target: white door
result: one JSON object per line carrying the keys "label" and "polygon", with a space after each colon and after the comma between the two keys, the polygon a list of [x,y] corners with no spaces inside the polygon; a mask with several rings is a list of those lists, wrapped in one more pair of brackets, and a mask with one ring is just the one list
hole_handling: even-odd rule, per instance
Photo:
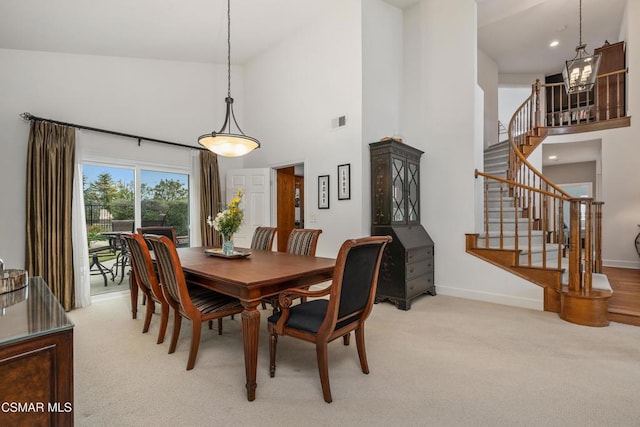
{"label": "white door", "polygon": [[255,228],[259,226],[270,226],[270,169],[266,168],[252,168],[250,169],[235,169],[227,172],[226,183],[226,197],[227,203],[232,199],[239,188],[243,189],[244,194],[241,205],[244,210],[244,220],[238,232],[234,234],[234,245],[240,247],[249,248]]}

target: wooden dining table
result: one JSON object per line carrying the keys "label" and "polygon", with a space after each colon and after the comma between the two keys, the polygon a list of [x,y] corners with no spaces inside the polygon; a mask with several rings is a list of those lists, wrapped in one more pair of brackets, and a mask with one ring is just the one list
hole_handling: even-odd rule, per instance
{"label": "wooden dining table", "polygon": [[[260,322],[260,312],[257,308],[263,297],[275,295],[287,289],[311,286],[331,279],[335,265],[335,259],[297,255],[289,253],[237,248],[241,251],[251,251],[250,255],[244,258],[230,259],[207,255],[202,247],[178,248],[178,253],[187,281],[239,299],[244,307],[241,317],[245,365],[247,400],[254,401],[256,394],[256,380]],[[131,286],[132,300],[137,306],[137,286]],[[131,308],[135,319],[135,308]]]}

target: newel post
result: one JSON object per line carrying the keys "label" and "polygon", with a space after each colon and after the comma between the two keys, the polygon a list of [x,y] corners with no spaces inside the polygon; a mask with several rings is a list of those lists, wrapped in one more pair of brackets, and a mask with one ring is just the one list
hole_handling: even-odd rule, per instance
{"label": "newel post", "polygon": [[590,293],[592,289],[592,275],[593,265],[592,258],[593,254],[592,239],[593,230],[592,211],[592,205],[593,199],[589,198],[590,199],[582,199],[582,201],[585,205],[585,222],[584,253],[584,282],[583,289],[586,293]]}
{"label": "newel post", "polygon": [[569,266],[568,283],[569,291],[574,292],[579,292],[581,287],[581,275],[582,271],[581,264],[581,250],[580,215],[580,199],[570,199],[570,210],[569,233]]}
{"label": "newel post", "polygon": [[594,273],[602,273],[602,268],[603,264],[602,259],[602,224],[603,208],[604,202],[593,202],[594,210],[594,268]]}

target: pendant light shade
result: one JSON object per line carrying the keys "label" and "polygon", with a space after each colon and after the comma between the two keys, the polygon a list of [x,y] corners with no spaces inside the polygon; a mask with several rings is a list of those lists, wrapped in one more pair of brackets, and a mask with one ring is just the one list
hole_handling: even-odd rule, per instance
{"label": "pendant light shade", "polygon": [[580,0],[579,25],[579,44],[576,48],[576,55],[573,59],[566,62],[562,72],[567,94],[579,93],[591,90],[595,84],[600,63],[601,55],[599,54],[591,55],[586,52],[586,44],[582,44],[582,0]]}
{"label": "pendant light shade", "polygon": [[[214,132],[202,135],[198,138],[198,143],[218,155],[229,157],[237,157],[245,155],[255,149],[260,147],[260,143],[257,139],[244,134],[237,122],[233,110],[233,100],[231,93],[230,52],[231,48],[230,41],[230,0],[227,1],[228,34],[227,42],[228,48],[228,91],[226,99],[225,97],[226,109],[225,120],[221,128],[218,132]],[[238,130],[235,134],[232,130],[232,122]]]}

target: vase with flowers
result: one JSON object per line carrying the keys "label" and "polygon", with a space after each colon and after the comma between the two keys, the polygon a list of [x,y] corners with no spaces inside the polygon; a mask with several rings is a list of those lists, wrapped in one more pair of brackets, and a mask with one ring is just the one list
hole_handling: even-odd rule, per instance
{"label": "vase with flowers", "polygon": [[210,215],[207,219],[207,223],[220,233],[223,239],[222,248],[223,254],[228,256],[232,255],[234,250],[233,241],[233,234],[237,232],[243,220],[244,212],[239,206],[241,202],[243,194],[242,189],[238,189],[234,198],[226,205],[225,209],[220,212],[213,219]]}

